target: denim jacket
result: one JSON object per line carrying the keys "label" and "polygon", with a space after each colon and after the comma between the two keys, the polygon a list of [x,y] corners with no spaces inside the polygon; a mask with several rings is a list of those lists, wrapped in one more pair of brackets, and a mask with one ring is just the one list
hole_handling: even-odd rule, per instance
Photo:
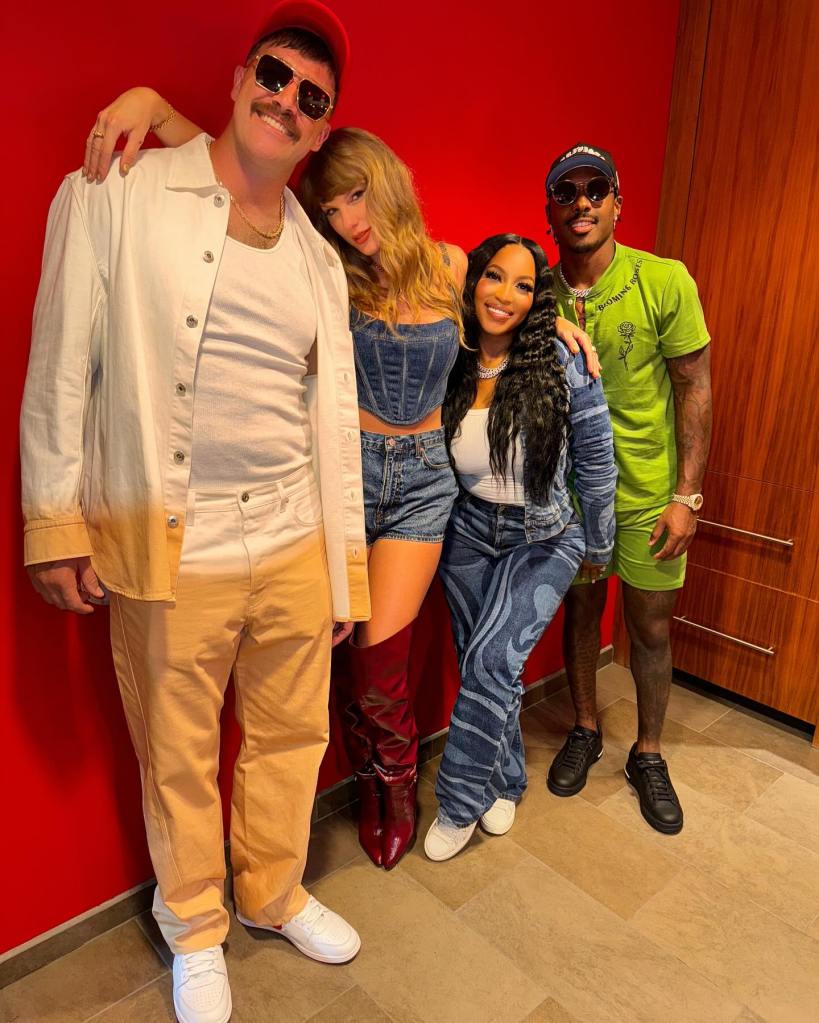
{"label": "denim jacket", "polygon": [[582,353],[572,356],[561,342],[556,341],[559,357],[564,368],[570,403],[570,431],[568,446],[564,441],[553,483],[545,503],[537,504],[531,495],[531,470],[526,457],[525,435],[522,439],[524,458],[525,532],[529,542],[547,539],[559,533],[568,523],[574,512],[572,490],[577,498],[585,531],[587,561],[596,564],[605,564],[610,560],[613,549],[615,528],[614,503],[617,472],[614,460],[612,429],[607,405],[600,380],[594,380],[589,376]]}

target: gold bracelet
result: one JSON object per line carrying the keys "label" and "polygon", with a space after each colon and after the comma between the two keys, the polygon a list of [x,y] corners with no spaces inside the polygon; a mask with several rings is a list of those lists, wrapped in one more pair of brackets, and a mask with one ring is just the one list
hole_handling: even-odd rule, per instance
{"label": "gold bracelet", "polygon": [[168,103],[169,111],[168,115],[160,122],[154,125],[150,125],[150,130],[155,133],[164,128],[171,122],[176,115],[176,112],[170,103]]}

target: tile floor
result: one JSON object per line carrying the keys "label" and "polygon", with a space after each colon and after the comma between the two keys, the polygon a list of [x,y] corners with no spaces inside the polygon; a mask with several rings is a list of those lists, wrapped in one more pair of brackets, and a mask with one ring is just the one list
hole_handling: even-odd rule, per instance
{"label": "tile floor", "polygon": [[[686,826],[678,837],[659,836],[643,822],[621,770],[636,726],[630,674],[612,664],[598,674],[606,752],[581,796],[557,800],[544,788],[545,771],[570,722],[570,704],[566,689],[525,711],[523,719],[531,781],[512,832],[503,838],[477,834],[467,851],[445,865],[424,859],[421,842],[390,875],[374,869],[359,851],[351,818],[342,812],[315,825],[307,879],[315,895],[349,917],[362,933],[363,949],[353,964],[333,968],[309,962],[281,939],[232,925],[227,955],[234,996],[233,1023],[312,1021],[316,1023],[567,1023],[579,1020],[658,1023],[819,1020],[819,755],[805,734],[715,698],[675,685],[665,735],[665,750],[686,814]],[[147,915],[123,924],[0,992],[0,1023],[156,1023],[173,1020],[169,973],[151,917]],[[435,760],[422,770],[420,834],[424,833],[435,811]]]}

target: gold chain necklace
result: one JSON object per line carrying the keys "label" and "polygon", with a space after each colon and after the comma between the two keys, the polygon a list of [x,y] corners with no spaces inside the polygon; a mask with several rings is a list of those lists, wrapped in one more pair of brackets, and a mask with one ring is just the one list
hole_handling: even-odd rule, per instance
{"label": "gold chain necklace", "polygon": [[[218,185],[226,190],[230,201],[245,224],[261,237],[268,241],[274,241],[278,239],[283,231],[285,215],[285,202],[284,191],[282,191],[280,202],[279,215],[279,223],[275,230],[271,232],[263,230],[254,224],[248,217],[238,202],[230,191],[223,183],[215,173],[215,168],[214,173]],[[208,141],[207,145],[209,153],[211,143]]]}

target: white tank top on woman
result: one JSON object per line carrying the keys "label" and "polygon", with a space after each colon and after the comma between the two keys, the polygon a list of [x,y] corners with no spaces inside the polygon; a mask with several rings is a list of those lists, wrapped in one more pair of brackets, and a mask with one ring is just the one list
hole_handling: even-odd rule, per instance
{"label": "white tank top on woman", "polygon": [[515,447],[514,468],[512,464],[512,452],[510,448],[506,479],[499,481],[493,477],[490,468],[490,453],[488,433],[489,408],[468,410],[460,425],[460,433],[451,441],[450,452],[452,461],[461,485],[474,496],[493,503],[524,506],[523,456],[519,435]]}
{"label": "white tank top on woman", "polygon": [[307,358],[316,336],[317,314],[304,256],[289,219],[275,248],[267,250],[256,249],[226,238],[198,355],[194,392],[193,431],[190,486],[194,489],[231,489],[280,477],[311,463],[310,427],[305,399]]}

